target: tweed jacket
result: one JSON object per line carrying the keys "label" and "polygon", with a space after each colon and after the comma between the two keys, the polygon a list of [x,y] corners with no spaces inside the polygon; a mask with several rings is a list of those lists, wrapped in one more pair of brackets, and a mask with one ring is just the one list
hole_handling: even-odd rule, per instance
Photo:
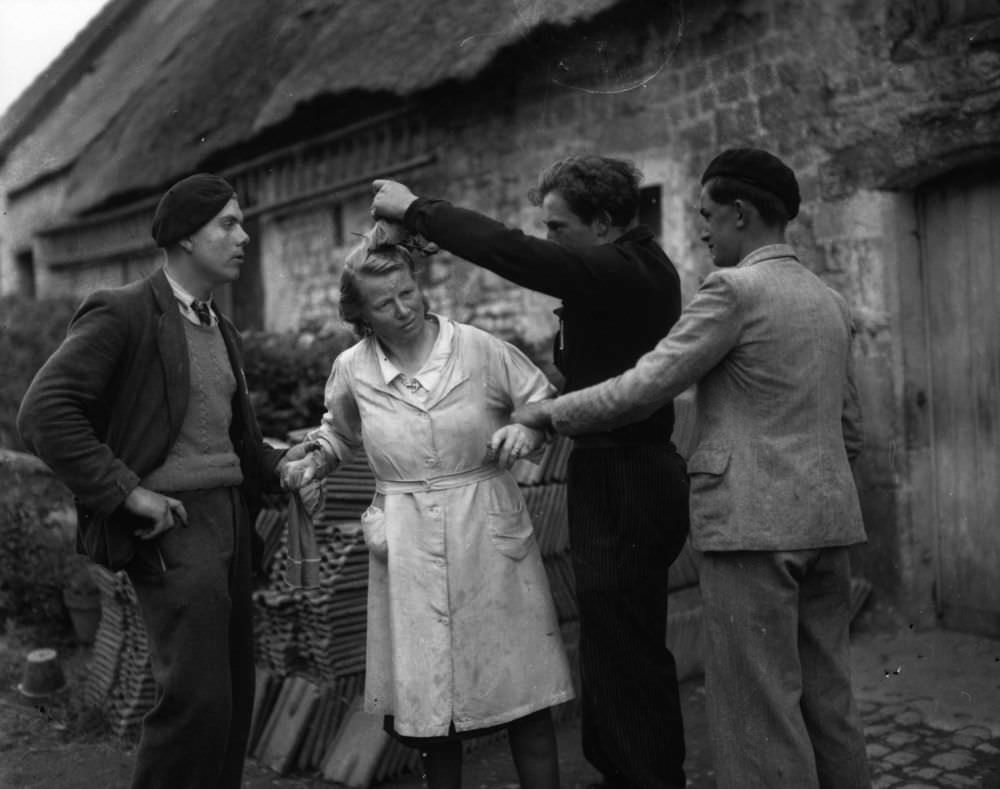
{"label": "tweed jacket", "polygon": [[[182,425],[189,395],[189,365],[183,320],[162,268],[149,277],[122,287],[98,291],[87,297],[71,321],[65,340],[37,373],[20,405],[17,426],[27,447],[49,465],[75,496],[78,513],[78,549],[100,564],[117,570],[129,563],[136,547],[133,531],[140,523],[120,505],[141,479],[162,464]],[[229,432],[245,478],[242,487],[252,524],[259,510],[261,488],[277,486],[276,467],[283,453],[263,442],[249,396],[243,370],[240,338],[234,326],[221,315],[219,323],[237,382]]]}
{"label": "tweed jacket", "polygon": [[691,485],[692,543],[698,550],[794,550],[849,545],[866,540],[850,460],[861,448],[860,414],[851,368],[852,323],[846,301],[800,263],[789,245],[762,246],[733,267],[710,274],[669,334],[631,369],[616,378],[557,399],[552,417],[558,431],[574,435],[637,420],[696,383],[696,448],[688,462]]}

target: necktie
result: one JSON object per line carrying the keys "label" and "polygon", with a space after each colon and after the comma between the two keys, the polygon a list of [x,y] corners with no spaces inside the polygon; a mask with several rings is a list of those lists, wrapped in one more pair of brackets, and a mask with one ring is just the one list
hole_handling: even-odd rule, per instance
{"label": "necktie", "polygon": [[197,316],[201,325],[204,326],[211,326],[211,315],[208,303],[194,299],[191,303],[191,308]]}

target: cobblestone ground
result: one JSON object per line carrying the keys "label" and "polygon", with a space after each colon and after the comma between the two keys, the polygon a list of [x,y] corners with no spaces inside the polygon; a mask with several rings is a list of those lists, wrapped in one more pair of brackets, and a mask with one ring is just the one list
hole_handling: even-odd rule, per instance
{"label": "cobblestone ground", "polygon": [[942,789],[948,787],[967,787],[979,789],[1000,789],[1000,744],[987,727],[970,725],[951,732],[923,724],[923,715],[915,708],[901,704],[882,705],[872,702],[860,702],[860,707],[863,718],[873,789]]}

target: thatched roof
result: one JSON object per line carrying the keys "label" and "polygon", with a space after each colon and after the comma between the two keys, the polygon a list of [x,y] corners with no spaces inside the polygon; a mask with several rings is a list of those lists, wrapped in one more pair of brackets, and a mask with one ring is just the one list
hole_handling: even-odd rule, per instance
{"label": "thatched roof", "polygon": [[614,5],[616,0],[415,0],[383,0],[379,2],[347,0],[322,24],[310,45],[274,92],[258,117],[258,126],[273,124],[288,114],[296,101],[322,93],[345,93],[354,89],[410,94],[447,80],[471,80],[505,47],[516,43],[544,23],[565,25],[591,16]]}
{"label": "thatched roof", "polygon": [[[8,190],[16,190],[73,164],[135,95],[141,91],[198,19],[198,12],[208,7],[215,0],[110,0],[103,8],[17,100],[0,120],[0,159],[10,157],[4,183]],[[179,21],[164,27],[164,14],[173,14]],[[182,15],[175,13],[180,5],[195,12]]]}
{"label": "thatched roof", "polygon": [[[491,63],[504,48],[516,44],[542,24],[568,25],[614,6],[619,0],[147,0],[132,25],[110,44],[98,64],[118,63],[118,80],[104,79],[105,94],[88,93],[94,105],[105,102],[117,108],[112,116],[93,105],[89,113],[107,123],[98,135],[80,135],[68,108],[59,107],[43,129],[48,152],[62,147],[59,156],[36,160],[40,170],[60,159],[76,158],[66,184],[69,209],[82,211],[107,202],[109,198],[152,192],[222,152],[239,147],[287,120],[297,108],[321,96],[382,93],[405,97],[450,80],[471,80]],[[135,69],[123,67],[131,59]],[[86,116],[86,106],[75,110]]]}
{"label": "thatched roof", "polygon": [[30,131],[35,123],[56,104],[64,100],[67,94],[78,81],[80,66],[100,53],[119,30],[130,12],[140,7],[142,0],[109,0],[92,19],[63,50],[33,81],[28,87],[8,108],[0,119],[0,159],[7,154],[26,132]]}

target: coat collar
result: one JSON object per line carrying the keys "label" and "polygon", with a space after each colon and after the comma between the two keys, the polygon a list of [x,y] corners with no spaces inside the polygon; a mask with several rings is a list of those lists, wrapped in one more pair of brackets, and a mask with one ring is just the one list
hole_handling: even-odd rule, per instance
{"label": "coat collar", "polygon": [[737,264],[737,268],[745,268],[767,260],[777,259],[781,258],[786,259],[790,258],[798,261],[799,259],[793,248],[787,244],[772,244],[758,248],[747,255]]}
{"label": "coat collar", "polygon": [[172,310],[176,312],[176,301],[173,290],[167,278],[165,268],[161,267],[150,276],[150,281],[156,303],[161,314],[168,314]]}
{"label": "coat collar", "polygon": [[190,373],[186,338],[178,305],[164,271],[162,267],[149,278],[157,309],[156,326],[157,345],[163,370],[166,389],[166,399],[170,428],[170,440],[172,445],[180,429],[188,404],[190,384]]}
{"label": "coat collar", "polygon": [[632,242],[637,243],[648,241],[654,238],[652,231],[647,225],[639,224],[626,231],[612,242],[616,244]]}
{"label": "coat collar", "polygon": [[457,387],[470,377],[463,361],[463,345],[461,341],[461,324],[453,322],[442,316],[434,315],[443,325],[446,320],[452,324],[451,350],[450,357],[443,367],[439,381],[425,403],[418,405],[400,396],[392,385],[386,382],[380,363],[381,351],[374,336],[369,336],[362,340],[359,348],[360,362],[354,374],[357,380],[377,390],[414,408],[428,411],[432,409]]}

